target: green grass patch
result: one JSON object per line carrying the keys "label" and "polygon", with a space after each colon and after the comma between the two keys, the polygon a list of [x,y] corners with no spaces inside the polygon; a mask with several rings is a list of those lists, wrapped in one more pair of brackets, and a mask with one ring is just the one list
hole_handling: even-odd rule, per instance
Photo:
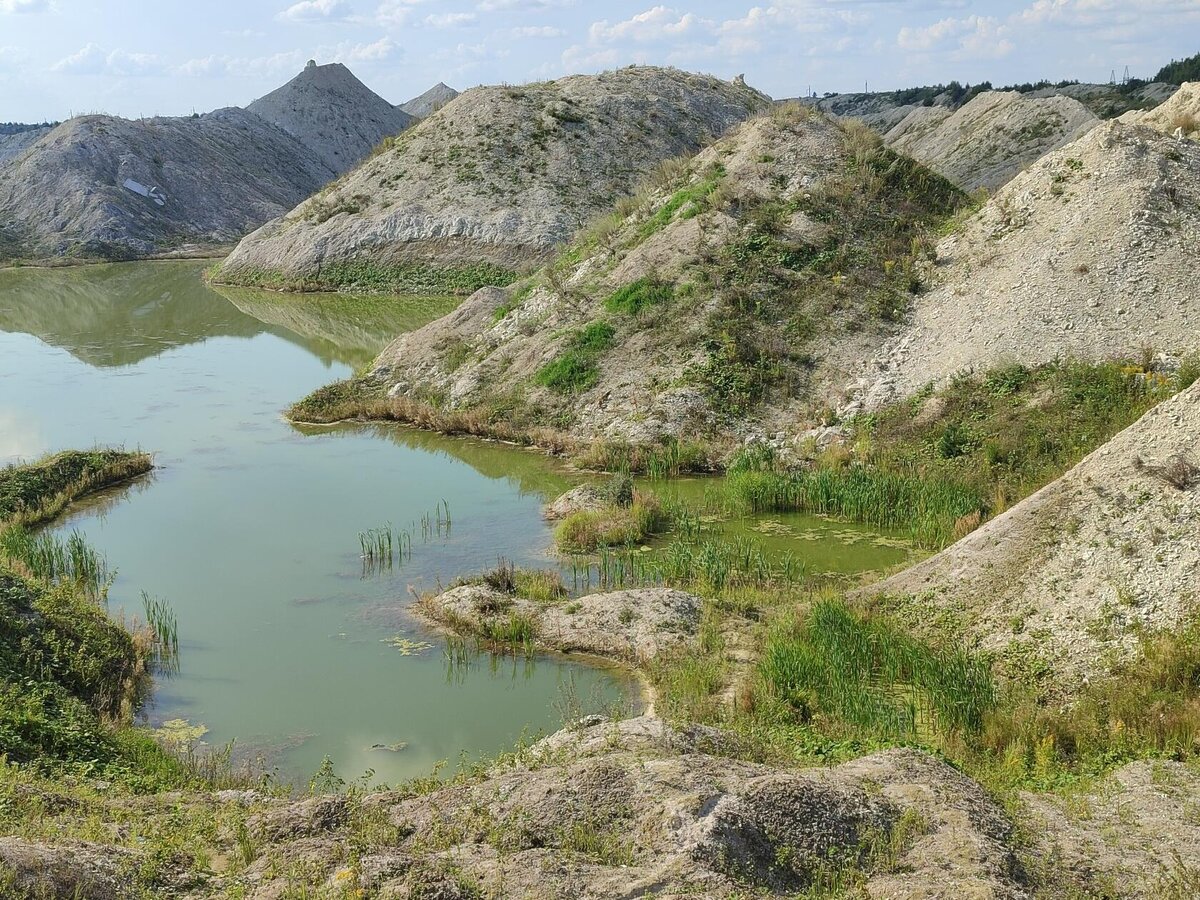
{"label": "green grass patch", "polygon": [[668,525],[670,519],[656,495],[637,492],[630,506],[615,504],[596,510],[584,510],[569,514],[555,529],[555,543],[561,551],[574,554],[591,553],[605,547],[631,546],[642,542]]}
{"label": "green grass patch", "polygon": [[643,241],[664,228],[682,211],[681,219],[692,218],[707,208],[707,201],[717,189],[725,175],[725,168],[717,163],[700,175],[699,180],[686,185],[673,193],[637,230],[637,243]]}
{"label": "green grass patch", "polygon": [[350,379],[323,386],[291,406],[287,413],[288,418],[295,422],[329,423],[360,417],[384,416],[386,404],[386,394],[380,384],[359,379]]}
{"label": "green grass patch", "polygon": [[1183,386],[1190,374],[1185,368],[1175,375],[1150,371],[1141,363],[1064,361],[1033,367],[1014,365],[959,379],[933,394],[926,393],[886,408],[863,422],[859,437],[863,459],[872,467],[893,473],[907,473],[918,479],[955,482],[984,499],[993,515],[1048,483]]}
{"label": "green grass patch", "polygon": [[644,277],[620,288],[607,298],[604,303],[605,309],[614,314],[635,315],[648,307],[665,303],[672,299],[674,290],[671,284],[648,277]]}
{"label": "green grass patch", "polygon": [[594,386],[599,380],[598,357],[612,346],[615,332],[611,325],[603,322],[593,322],[572,335],[568,340],[561,355],[541,368],[534,376],[535,383],[561,393],[580,393]]}
{"label": "green grass patch", "polygon": [[985,500],[975,490],[956,481],[907,475],[864,466],[852,466],[844,468],[820,468],[791,472],[733,470],[727,477],[726,485],[729,495],[752,513],[800,512],[844,518],[882,529],[910,532],[915,543],[928,549],[939,549],[954,540],[956,523],[962,518],[985,513]]}

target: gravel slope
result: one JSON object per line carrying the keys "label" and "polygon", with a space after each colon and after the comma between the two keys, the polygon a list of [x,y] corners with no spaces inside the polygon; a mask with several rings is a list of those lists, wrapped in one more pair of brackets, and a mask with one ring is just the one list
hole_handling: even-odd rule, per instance
{"label": "gravel slope", "polygon": [[1200,240],[1200,142],[1180,140],[1152,128],[1112,120],[1094,129],[1077,141],[1051,153],[1009,183],[960,229],[939,244],[934,289],[917,299],[907,328],[884,348],[852,388],[858,399],[843,411],[849,413],[916,392],[929,382],[942,382],[959,372],[990,369],[1006,362],[1040,363],[1062,356],[1101,358],[1134,353],[1143,348],[1179,352],[1200,348],[1200,295],[1195,276],[1196,249]]}

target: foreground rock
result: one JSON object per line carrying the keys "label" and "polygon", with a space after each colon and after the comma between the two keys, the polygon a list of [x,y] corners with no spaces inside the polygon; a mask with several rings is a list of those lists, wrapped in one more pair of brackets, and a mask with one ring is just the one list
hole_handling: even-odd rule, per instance
{"label": "foreground rock", "polygon": [[1101,121],[1078,101],[1067,97],[1035,98],[1015,92],[984,92],[954,112],[943,106],[918,107],[887,133],[885,139],[889,146],[922,162],[967,191],[983,188],[993,191],[1005,184],[1026,167],[1046,154],[1076,139]]}
{"label": "foreground rock", "polygon": [[1165,401],[1057,480],[944,551],[869,589],[870,593],[893,598],[911,597],[955,620],[984,647],[1010,657],[1031,656],[1047,664],[1069,689],[1134,653],[1140,633],[1171,628],[1191,614],[1193,601],[1200,589],[1200,462],[1194,454],[1200,442],[1200,381],[1171,400]]}
{"label": "foreground rock", "polygon": [[1009,362],[1038,364],[1061,357],[1104,358],[1125,355],[1142,347],[1181,353],[1200,347],[1200,293],[1192,276],[1195,248],[1200,240],[1200,144],[1149,127],[1113,121],[1096,127],[1077,141],[1051,153],[1007,185],[955,234],[938,244],[936,287],[916,300],[909,327],[887,345],[862,378],[858,390],[868,406],[914,393],[930,382],[940,383],[960,372],[987,370]]}
{"label": "foreground rock", "polygon": [[766,97],[743,85],[667,69],[629,68],[594,76],[579,76],[517,87],[484,87],[465,92],[404,134],[386,153],[374,158],[327,191],[246,238],[221,268],[219,279],[232,283],[273,281],[279,285],[343,287],[357,276],[376,286],[460,289],[472,279],[443,277],[435,283],[414,282],[413,266],[477,270],[480,262],[510,270],[548,258],[554,247],[569,240],[584,223],[631,191],[659,162],[694,150],[768,104]]}
{"label": "foreground rock", "polygon": [[430,619],[460,633],[487,636],[500,633],[505,624],[519,618],[530,623],[537,645],[559,652],[583,652],[639,664],[651,661],[662,652],[695,647],[702,607],[701,599],[685,592],[663,588],[638,589],[588,595],[548,605],[507,594],[483,584],[467,584],[422,600],[419,610]]}
{"label": "foreground rock", "polygon": [[387,102],[369,89],[342,64],[317,65],[311,61],[306,68],[288,83],[250,104],[247,109],[279,127],[296,138],[336,174],[344,173],[360,162],[386,137],[397,135],[415,121],[414,117]]}

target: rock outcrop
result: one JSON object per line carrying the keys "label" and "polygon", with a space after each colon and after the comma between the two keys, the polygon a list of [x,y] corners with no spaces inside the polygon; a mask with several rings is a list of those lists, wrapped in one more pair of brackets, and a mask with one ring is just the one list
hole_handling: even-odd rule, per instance
{"label": "rock outcrop", "polygon": [[1100,120],[1078,101],[1067,97],[1034,98],[1017,92],[984,92],[954,112],[943,106],[918,107],[887,133],[885,139],[889,146],[920,161],[967,191],[983,188],[993,191],[1004,185],[1023,169],[1049,152],[1077,139],[1097,124]]}
{"label": "rock outcrop", "polygon": [[335,174],[347,172],[368,155],[384,138],[396,135],[411,125],[415,118],[372,92],[343,65],[338,63],[320,66],[310,62],[306,68],[285,85],[249,104],[248,110],[286,131],[311,151]]}
{"label": "rock outcrop", "polygon": [[984,371],[1007,362],[1037,364],[1061,357],[1104,358],[1127,355],[1145,347],[1179,353],[1200,347],[1200,296],[1193,273],[1196,248],[1200,242],[1200,142],[1176,138],[1150,127],[1114,121],[1100,125],[1078,140],[1046,156],[1008,184],[956,233],[939,243],[933,289],[916,299],[908,327],[867,367],[856,389],[867,406],[916,392],[930,382],[939,383],[962,371]]}
{"label": "rock outcrop", "polygon": [[1122,117],[1122,121],[1151,127],[1168,134],[1194,138],[1200,134],[1200,81],[1183,84],[1170,98],[1152,110],[1143,112],[1139,111],[1128,113]]}
{"label": "rock outcrop", "polygon": [[1200,387],[1200,382],[1153,409],[1057,480],[940,553],[866,590],[883,597],[911,597],[961,619],[967,632],[985,648],[998,652],[1023,647],[1052,667],[1064,685],[1074,686],[1136,652],[1139,633],[1171,628],[1189,615],[1200,584],[1200,462],[1194,454],[1200,443]]}
{"label": "rock outcrop", "polygon": [[398,107],[402,111],[414,119],[423,119],[435,112],[458,96],[460,92],[448,86],[441,81],[428,90]]}
{"label": "rock outcrop", "polygon": [[343,287],[358,275],[376,286],[405,288],[404,273],[416,267],[471,268],[483,263],[510,270],[545,260],[595,215],[611,207],[662,161],[694,150],[768,104],[766,97],[745,86],[669,69],[629,68],[593,76],[575,76],[538,84],[476,88],[460,96],[396,139],[390,149],[375,157],[325,191],[245,238],[220,269],[218,279],[231,283],[263,282],[268,276],[280,284]]}
{"label": "rock outcrop", "polygon": [[695,647],[702,606],[700,598],[676,589],[648,588],[585,595],[571,601],[547,604],[509,595],[484,584],[466,584],[422,600],[419,610],[427,618],[461,633],[483,635],[495,632],[495,627],[518,616],[531,624],[538,645],[559,652],[582,652],[638,664],[648,662],[664,651]]}

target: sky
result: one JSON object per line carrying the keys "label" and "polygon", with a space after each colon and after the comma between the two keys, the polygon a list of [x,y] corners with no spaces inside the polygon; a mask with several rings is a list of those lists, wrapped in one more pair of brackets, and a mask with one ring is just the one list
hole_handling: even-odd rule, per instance
{"label": "sky", "polygon": [[518,83],[641,63],[669,65],[728,78],[744,73],[749,83],[780,99],[806,93],[886,89],[949,81],[1002,84],[1043,79],[1108,81],[1112,72],[1149,77],[1165,62],[1200,52],[1200,0],[778,0],[774,2],[527,0],[142,0],[0,0],[0,121],[42,121],[88,111],[129,116],[183,114],[246,103],[287,81],[309,60],[346,63],[366,84],[393,103],[403,102],[440,80],[460,89],[483,83]]}

